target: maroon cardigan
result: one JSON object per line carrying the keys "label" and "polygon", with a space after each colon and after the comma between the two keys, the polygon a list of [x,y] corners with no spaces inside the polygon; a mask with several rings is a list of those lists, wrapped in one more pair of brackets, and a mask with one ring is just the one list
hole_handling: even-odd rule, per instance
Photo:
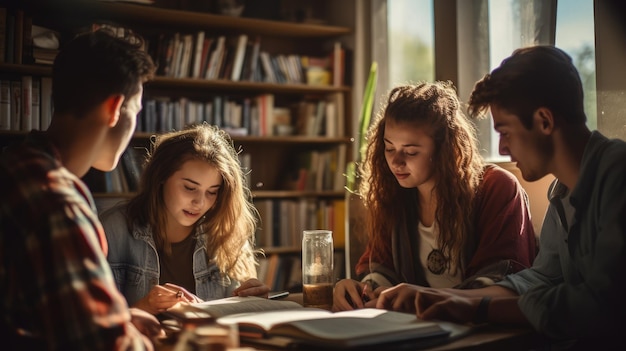
{"label": "maroon cardigan", "polygon": [[[516,177],[511,173],[496,165],[487,165],[477,193],[474,209],[476,225],[473,236],[465,249],[465,262],[463,262],[463,282],[460,287],[478,287],[472,284],[478,276],[487,276],[497,281],[505,274],[513,273],[531,266],[537,252],[536,240],[531,218],[527,195]],[[370,273],[380,273],[393,285],[404,282],[425,286],[429,286],[424,277],[424,270],[419,259],[417,224],[415,192],[411,192],[407,197],[406,215],[398,217],[406,218],[394,228],[391,245],[393,253],[391,257],[387,257],[381,262],[370,262],[370,248],[368,244],[356,267],[357,276],[361,278]]]}

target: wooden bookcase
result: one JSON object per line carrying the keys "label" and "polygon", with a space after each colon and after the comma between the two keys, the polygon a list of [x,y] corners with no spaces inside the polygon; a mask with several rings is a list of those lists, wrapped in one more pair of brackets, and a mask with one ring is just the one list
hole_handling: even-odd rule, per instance
{"label": "wooden bookcase", "polygon": [[[259,268],[261,276],[276,290],[289,289],[296,292],[299,288],[287,282],[299,275],[288,267],[299,267],[301,233],[303,229],[329,228],[335,231],[337,278],[344,276],[343,248],[345,225],[345,211],[344,170],[351,154],[352,116],[351,87],[347,84],[312,85],[305,82],[279,83],[242,79],[236,81],[225,78],[211,79],[167,76],[160,74],[144,88],[144,114],[151,99],[188,100],[207,104],[217,97],[229,101],[256,101],[262,94],[271,96],[275,107],[290,109],[293,130],[297,125],[296,107],[307,103],[319,105],[319,101],[334,101],[335,112],[325,114],[339,131],[330,136],[321,132],[316,135],[272,135],[272,127],[268,126],[262,135],[233,135],[235,146],[241,150],[242,163],[250,171],[249,180],[255,203],[261,214],[260,229],[257,234],[257,246],[267,253]],[[25,0],[22,7],[24,14],[32,19],[32,23],[58,31],[66,38],[78,28],[88,28],[95,23],[106,23],[132,30],[147,39],[147,49],[157,61],[159,36],[176,34],[196,36],[199,31],[203,31],[205,38],[225,37],[228,42],[246,34],[249,42],[258,38],[261,50],[272,56],[291,55],[318,57],[328,57],[337,43],[352,35],[352,28],[323,24],[311,24],[218,15],[208,13],[126,3],[70,0],[49,2],[45,1]],[[22,76],[45,77],[50,75],[50,66],[27,63],[9,63],[0,61],[0,80],[19,80]],[[131,196],[132,192],[93,192],[100,206],[108,206],[120,199]],[[151,136],[162,131],[138,129],[129,147],[148,147]],[[4,146],[23,137],[27,132],[0,130],[0,145]],[[311,173],[318,171],[324,165],[331,170],[323,177],[312,177]],[[311,158],[320,160],[322,154],[328,154],[326,161],[304,166]],[[303,174],[308,174],[309,186],[302,186]],[[350,67],[350,62],[344,62],[344,67]],[[308,168],[307,173],[299,168]]]}

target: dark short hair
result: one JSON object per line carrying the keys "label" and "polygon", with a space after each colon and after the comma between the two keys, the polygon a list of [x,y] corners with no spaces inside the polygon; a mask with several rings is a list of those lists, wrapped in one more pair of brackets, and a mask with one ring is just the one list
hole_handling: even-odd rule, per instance
{"label": "dark short hair", "polygon": [[116,37],[111,31],[104,29],[93,32],[89,32],[80,34],[62,46],[61,50],[55,59],[53,67],[53,101],[55,113],[72,113],[79,117],[85,114],[112,95],[121,94],[127,97],[134,95],[139,91],[139,85],[152,78],[155,70],[155,66],[151,58],[141,47],[143,40],[137,35],[125,38]]}
{"label": "dark short hair", "polygon": [[518,116],[525,127],[529,129],[532,125],[532,115],[537,108],[544,107],[549,108],[558,119],[565,123],[574,124],[586,122],[582,83],[578,72],[570,56],[560,49],[547,45],[522,48],[515,50],[511,56],[502,61],[501,65],[476,83],[469,100],[469,114],[474,117],[484,114],[492,103]]}

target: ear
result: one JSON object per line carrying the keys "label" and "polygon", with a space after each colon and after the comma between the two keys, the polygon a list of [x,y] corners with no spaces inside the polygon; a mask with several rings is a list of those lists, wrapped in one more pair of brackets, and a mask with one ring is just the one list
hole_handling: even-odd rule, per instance
{"label": "ear", "polygon": [[111,127],[115,126],[118,122],[121,108],[124,101],[125,100],[124,95],[113,95],[108,98],[104,103],[106,111],[108,118],[108,126]]}
{"label": "ear", "polygon": [[555,127],[554,115],[551,110],[545,107],[541,107],[534,111],[533,115],[534,123],[542,133],[547,135],[552,133]]}

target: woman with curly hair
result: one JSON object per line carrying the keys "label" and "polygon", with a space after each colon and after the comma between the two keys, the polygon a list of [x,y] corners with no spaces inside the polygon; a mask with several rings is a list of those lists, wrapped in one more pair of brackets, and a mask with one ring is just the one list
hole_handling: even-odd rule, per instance
{"label": "woman with curly hair", "polygon": [[228,134],[214,126],[203,124],[157,136],[141,177],[138,194],[127,202],[119,204],[105,211],[101,216],[109,244],[108,258],[119,289],[127,299],[128,304],[156,314],[181,301],[194,302],[231,296],[267,296],[269,288],[256,278],[256,261],[253,249],[257,217],[238,157]]}
{"label": "woman with curly hair", "polygon": [[527,195],[514,175],[498,166],[486,163],[479,153],[474,127],[463,113],[454,87],[448,81],[399,86],[391,90],[385,107],[369,130],[366,156],[361,168],[362,177],[359,190],[367,212],[366,225],[369,240],[363,254],[356,265],[357,280],[345,279],[337,283],[334,292],[334,311],[375,306],[375,301],[383,289],[402,283],[407,283],[438,288],[443,287],[475,288],[498,281],[506,274],[518,271],[531,265],[536,253],[535,235],[530,216]]}

